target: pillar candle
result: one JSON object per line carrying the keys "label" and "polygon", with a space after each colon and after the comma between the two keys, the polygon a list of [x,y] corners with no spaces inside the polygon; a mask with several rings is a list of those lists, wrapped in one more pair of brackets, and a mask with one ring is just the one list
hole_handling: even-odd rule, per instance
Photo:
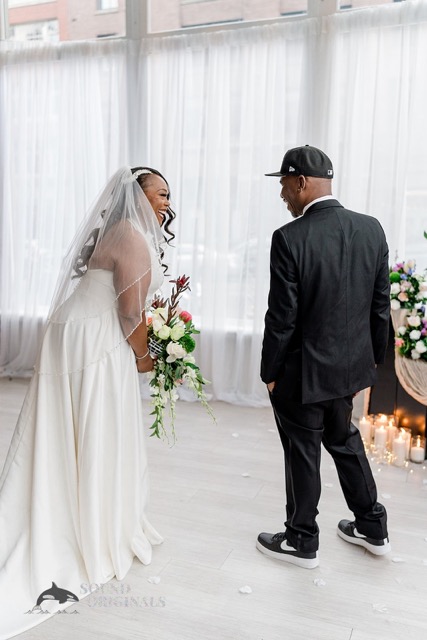
{"label": "pillar candle", "polygon": [[372,423],[369,419],[366,419],[364,415],[359,421],[359,430],[362,438],[367,445],[370,445],[371,441],[371,437]]}
{"label": "pillar candle", "polygon": [[411,441],[411,437],[412,435],[410,429],[401,428],[400,431],[402,438],[405,442],[406,450],[406,459],[409,459],[410,455]]}
{"label": "pillar candle", "polygon": [[403,466],[405,462],[406,456],[406,442],[401,433],[398,438],[394,439],[393,444],[392,450],[394,458],[393,463],[396,466]]}
{"label": "pillar candle", "polygon": [[390,449],[392,448],[392,444],[394,440],[397,436],[397,429],[393,422],[390,419],[387,428],[387,445]]}
{"label": "pillar candle", "polygon": [[374,442],[375,447],[379,449],[383,449],[386,447],[387,441],[387,431],[383,424],[382,425],[375,429]]}
{"label": "pillar candle", "polygon": [[381,414],[376,418],[375,423],[378,426],[386,426],[388,423],[388,419],[387,415],[383,414]]}
{"label": "pillar candle", "polygon": [[412,439],[412,445],[410,451],[410,460],[414,462],[421,463],[424,461],[424,454],[425,456],[424,448],[421,444],[421,438],[420,437]]}

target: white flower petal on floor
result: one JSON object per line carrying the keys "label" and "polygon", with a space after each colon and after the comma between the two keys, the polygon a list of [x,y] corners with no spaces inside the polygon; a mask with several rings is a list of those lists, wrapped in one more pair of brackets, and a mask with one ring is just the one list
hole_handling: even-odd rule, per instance
{"label": "white flower petal on floor", "polygon": [[241,474],[243,478],[244,477],[251,477],[249,473],[246,472]]}
{"label": "white flower petal on floor", "polygon": [[321,587],[326,586],[326,582],[321,578],[317,578],[313,580],[314,585],[318,587]]}
{"label": "white flower petal on floor", "polygon": [[382,613],[386,613],[388,610],[386,606],[380,603],[373,603],[372,608],[373,606],[373,610]]}
{"label": "white flower petal on floor", "polygon": [[406,562],[405,559],[402,558],[398,556],[396,556],[391,559],[393,563],[402,563]]}
{"label": "white flower petal on floor", "polygon": [[422,562],[423,565],[426,566],[427,566],[427,559],[424,559]]}
{"label": "white flower petal on floor", "polygon": [[382,493],[381,496],[384,499],[391,499],[391,495],[387,493]]}
{"label": "white flower petal on floor", "polygon": [[252,593],[252,589],[250,586],[246,585],[239,588],[239,592],[243,594],[248,594]]}
{"label": "white flower petal on floor", "polygon": [[146,580],[152,584],[159,584],[161,579],[159,576],[154,576],[150,577]]}
{"label": "white flower petal on floor", "polygon": [[275,433],[277,431],[274,429],[269,429],[267,430],[271,433]]}
{"label": "white flower petal on floor", "polygon": [[333,486],[333,483],[324,483],[324,486],[327,488],[333,488],[334,484]]}
{"label": "white flower petal on floor", "polygon": [[239,437],[239,433],[232,433],[232,437],[237,438]]}

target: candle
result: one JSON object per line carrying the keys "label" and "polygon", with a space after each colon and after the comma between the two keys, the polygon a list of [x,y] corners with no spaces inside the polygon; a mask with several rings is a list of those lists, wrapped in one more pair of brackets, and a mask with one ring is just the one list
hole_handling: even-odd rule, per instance
{"label": "candle", "polygon": [[396,425],[395,427],[394,421],[390,420],[389,421],[387,428],[387,445],[390,449],[392,448],[392,444],[395,438],[396,438],[397,430]]}
{"label": "candle", "polygon": [[375,424],[379,426],[386,426],[388,423],[388,419],[387,415],[383,414],[380,414],[376,419]]}
{"label": "candle", "polygon": [[421,463],[424,461],[424,445],[423,447],[420,435],[416,438],[412,438],[412,445],[410,451],[410,458],[412,462]]}
{"label": "candle", "polygon": [[411,438],[412,434],[410,429],[401,428],[400,431],[402,438],[405,442],[406,450],[406,459],[409,459],[410,455],[411,442]]}
{"label": "candle", "polygon": [[383,424],[379,427],[375,430],[374,441],[374,446],[378,449],[383,449],[386,447],[387,441],[387,431]]}
{"label": "candle", "polygon": [[394,459],[392,463],[396,466],[404,466],[406,458],[406,442],[400,433],[398,438],[394,439],[393,444],[392,450]]}
{"label": "candle", "polygon": [[369,419],[366,419],[364,415],[359,421],[359,430],[362,438],[366,445],[370,445],[371,441],[371,437],[372,423]]}

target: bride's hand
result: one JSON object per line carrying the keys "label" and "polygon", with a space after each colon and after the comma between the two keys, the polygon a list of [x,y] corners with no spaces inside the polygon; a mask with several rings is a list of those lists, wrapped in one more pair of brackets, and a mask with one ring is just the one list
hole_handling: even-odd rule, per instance
{"label": "bride's hand", "polygon": [[154,361],[149,354],[146,358],[139,360],[136,361],[137,369],[139,373],[143,373],[148,372],[153,370],[155,361]]}

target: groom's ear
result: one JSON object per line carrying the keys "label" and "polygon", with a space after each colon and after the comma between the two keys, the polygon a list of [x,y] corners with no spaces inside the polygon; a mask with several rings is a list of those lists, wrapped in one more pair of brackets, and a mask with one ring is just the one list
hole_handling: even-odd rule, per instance
{"label": "groom's ear", "polygon": [[306,176],[300,175],[298,177],[298,189],[300,192],[304,190],[306,188],[307,182],[307,181],[305,177]]}

